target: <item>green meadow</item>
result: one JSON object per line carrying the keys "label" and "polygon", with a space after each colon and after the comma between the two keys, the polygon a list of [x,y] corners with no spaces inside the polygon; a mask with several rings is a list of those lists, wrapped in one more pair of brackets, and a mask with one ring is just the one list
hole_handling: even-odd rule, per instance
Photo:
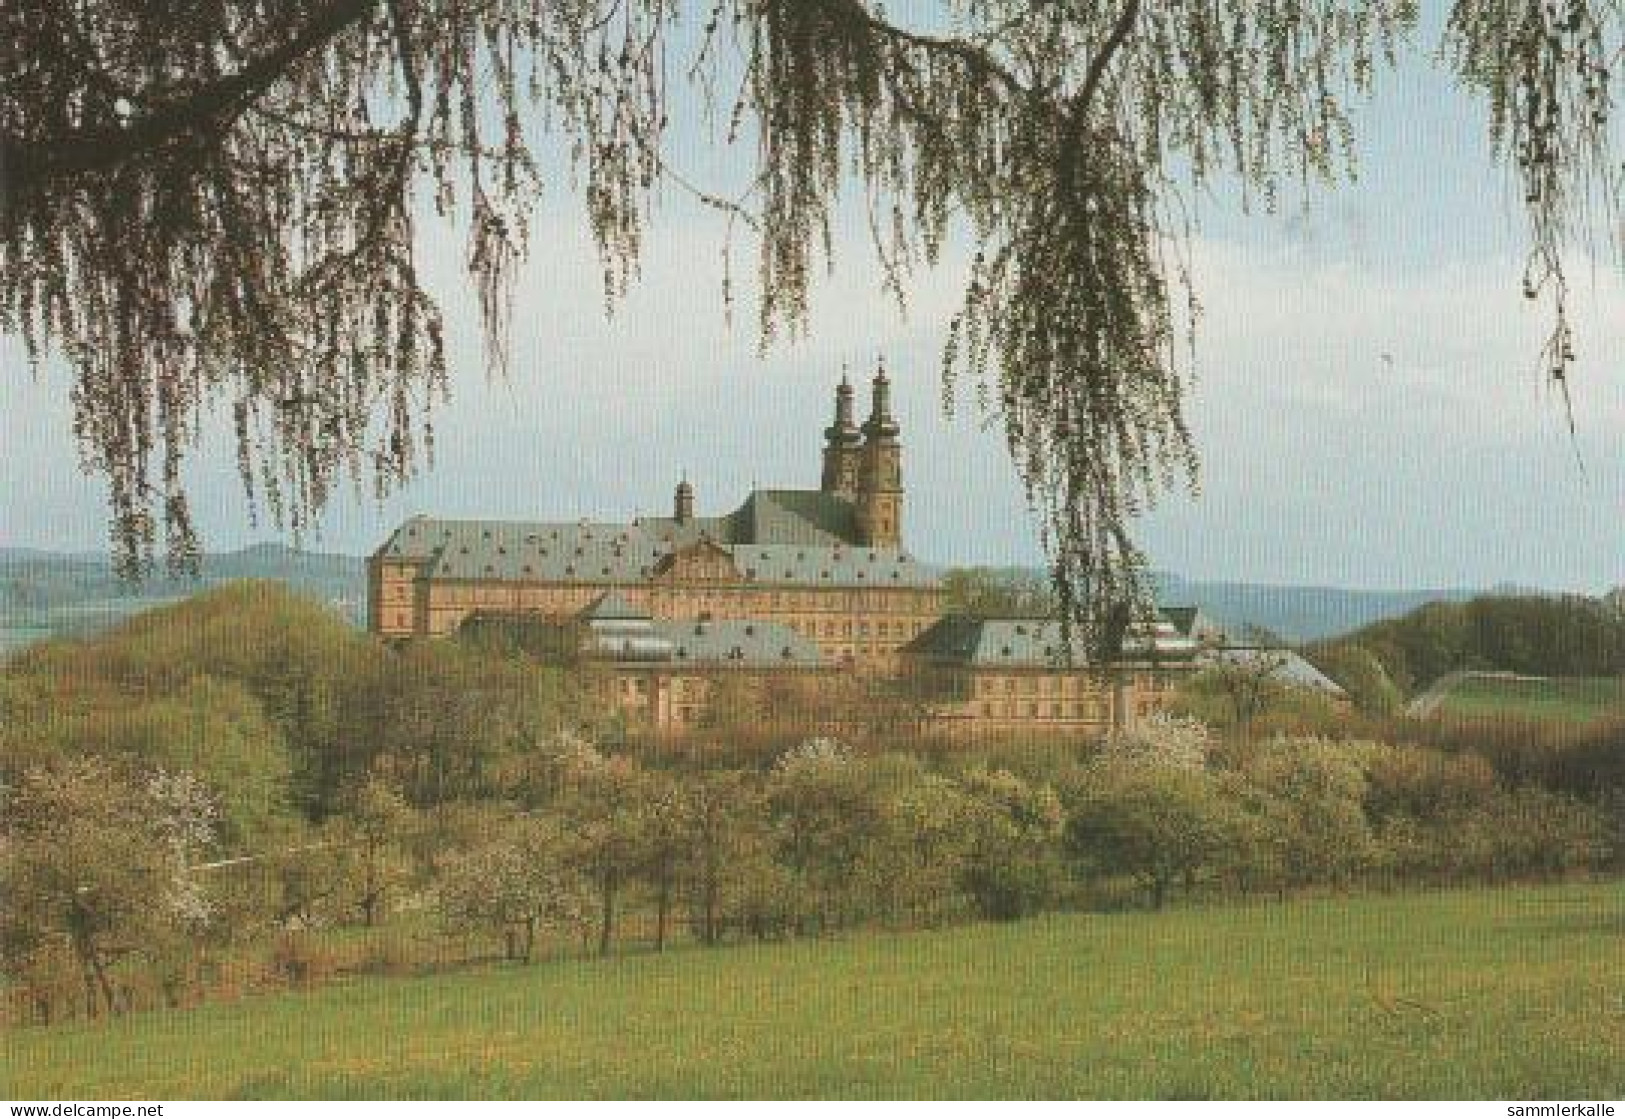
{"label": "green meadow", "polygon": [[1504,679],[1473,677],[1464,680],[1447,694],[1440,706],[1441,714],[1460,717],[1510,717],[1549,719],[1577,722],[1608,718],[1625,718],[1625,679],[1606,677],[1555,678],[1544,680]]}
{"label": "green meadow", "polygon": [[1617,883],[1444,891],[1108,914],[1078,914],[905,934],[865,933],[838,938],[482,968],[409,978],[357,978],[305,993],[270,995],[101,1023],[12,1030],[3,1049],[5,1094],[15,1099],[286,1097],[736,1097],[1619,1098],[1625,1094],[1625,888]]}

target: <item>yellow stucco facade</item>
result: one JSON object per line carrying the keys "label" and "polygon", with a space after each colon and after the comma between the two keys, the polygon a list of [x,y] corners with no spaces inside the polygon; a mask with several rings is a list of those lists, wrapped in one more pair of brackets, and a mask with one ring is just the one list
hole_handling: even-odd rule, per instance
{"label": "yellow stucco facade", "polygon": [[[369,628],[386,639],[435,638],[454,633],[471,618],[508,617],[567,625],[608,600],[623,619],[639,617],[661,625],[655,653],[622,653],[608,643],[601,654],[615,665],[613,699],[633,719],[666,731],[699,726],[718,671],[761,678],[842,673],[894,679],[922,689],[922,712],[945,729],[993,732],[1037,727],[1071,731],[1102,731],[1140,718],[1163,702],[1171,672],[1166,666],[1101,675],[1063,667],[1035,623],[975,622],[945,617],[945,593],[935,572],[903,548],[904,501],[899,427],[891,415],[889,383],[882,372],[874,381],[871,415],[859,428],[853,416],[851,386],[838,389],[835,421],[826,433],[819,490],[754,490],[740,507],[723,516],[696,517],[693,486],[685,479],[678,488],[671,517],[638,517],[627,524],[410,519],[368,560]],[[737,647],[718,646],[704,626],[733,623],[742,636]],[[675,623],[697,623],[696,634],[687,639]]]}

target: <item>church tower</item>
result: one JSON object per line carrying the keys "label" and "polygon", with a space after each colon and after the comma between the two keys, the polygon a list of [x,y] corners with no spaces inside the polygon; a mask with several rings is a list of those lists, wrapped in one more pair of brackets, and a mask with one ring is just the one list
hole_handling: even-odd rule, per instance
{"label": "church tower", "polygon": [[694,489],[684,474],[676,489],[674,499],[674,520],[679,525],[686,525],[694,519]]}
{"label": "church tower", "polygon": [[822,491],[851,500],[857,499],[861,452],[861,435],[854,421],[852,386],[844,372],[836,393],[836,408],[834,422],[825,430],[826,442],[823,453]]}
{"label": "church tower", "polygon": [[862,543],[874,547],[900,549],[902,545],[902,499],[900,429],[891,412],[890,383],[882,363],[873,382],[871,415],[862,428],[864,442],[861,451],[856,502],[858,533]]}

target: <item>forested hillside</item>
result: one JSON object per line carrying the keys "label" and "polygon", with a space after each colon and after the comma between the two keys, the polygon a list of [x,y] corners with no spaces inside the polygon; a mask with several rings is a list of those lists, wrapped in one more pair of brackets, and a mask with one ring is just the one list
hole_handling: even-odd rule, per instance
{"label": "forested hillside", "polygon": [[1404,695],[1414,694],[1446,674],[1457,671],[1499,671],[1534,676],[1569,677],[1625,676],[1625,611],[1613,597],[1596,599],[1580,596],[1481,596],[1462,603],[1432,602],[1396,619],[1379,622],[1306,650],[1318,666],[1355,692],[1390,684]]}
{"label": "forested hillside", "polygon": [[337,607],[350,622],[359,624],[363,616],[365,588],[363,561],[358,557],[297,550],[278,544],[260,544],[242,550],[203,557],[197,578],[177,578],[157,573],[137,584],[120,581],[106,554],[69,554],[26,549],[0,548],[0,654],[60,634],[85,634],[95,632],[141,612],[176,601],[231,580],[270,579]]}

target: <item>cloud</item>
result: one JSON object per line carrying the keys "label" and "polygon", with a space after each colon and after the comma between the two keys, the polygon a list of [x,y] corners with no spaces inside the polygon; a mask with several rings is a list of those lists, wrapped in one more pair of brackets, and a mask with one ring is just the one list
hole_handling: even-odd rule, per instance
{"label": "cloud", "polygon": [[[1576,441],[1570,443],[1562,405],[1543,389],[1534,363],[1545,323],[1518,295],[1518,262],[1502,254],[1429,263],[1338,252],[1337,237],[1198,240],[1191,249],[1203,310],[1189,411],[1204,465],[1201,497],[1169,496],[1141,527],[1155,563],[1194,576],[1398,586],[1519,582],[1593,588],[1625,580],[1618,547],[1625,518],[1625,383],[1609,363],[1625,346],[1625,285],[1606,267],[1577,289]],[[816,485],[821,431],[842,362],[862,379],[882,350],[893,372],[906,449],[907,533],[916,551],[931,560],[1000,563],[1039,561],[1036,527],[998,431],[983,431],[969,402],[952,421],[942,414],[938,364],[945,327],[961,296],[962,258],[917,276],[907,317],[884,296],[861,236],[844,229],[835,274],[816,282],[809,335],[758,349],[752,246],[736,246],[736,320],[725,323],[720,292],[721,221],[675,205],[650,232],[641,281],[606,319],[598,263],[578,214],[559,203],[539,212],[531,258],[516,293],[512,377],[488,379],[455,231],[426,233],[423,258],[447,311],[454,400],[437,415],[438,468],[381,506],[341,494],[325,521],[324,546],[364,552],[410,511],[504,517],[621,517],[664,508],[680,469],[690,474],[708,511],[730,508],[752,484]],[[0,540],[90,548],[104,542],[103,487],[75,471],[64,369],[52,364],[37,384],[14,374],[0,428],[8,454],[8,483],[0,497]],[[211,547],[230,547],[269,534],[248,524],[223,427],[214,425],[194,472],[199,518]],[[1384,231],[1362,218],[1361,235],[1380,245]]]}
{"label": "cloud", "polygon": [[1536,362],[1546,323],[1518,291],[1519,263],[1501,258],[1400,270],[1358,266],[1330,255],[1306,259],[1292,248],[1207,240],[1193,247],[1196,276],[1205,299],[1191,420],[1204,456],[1204,496],[1198,504],[1170,503],[1147,524],[1156,555],[1171,566],[1237,577],[1395,586],[1524,582],[1594,588],[1623,578],[1618,550],[1625,486],[1619,451],[1625,443],[1625,387],[1609,364],[1625,340],[1625,284],[1603,268],[1576,299],[1575,438],[1570,439],[1563,402],[1543,384]]}

